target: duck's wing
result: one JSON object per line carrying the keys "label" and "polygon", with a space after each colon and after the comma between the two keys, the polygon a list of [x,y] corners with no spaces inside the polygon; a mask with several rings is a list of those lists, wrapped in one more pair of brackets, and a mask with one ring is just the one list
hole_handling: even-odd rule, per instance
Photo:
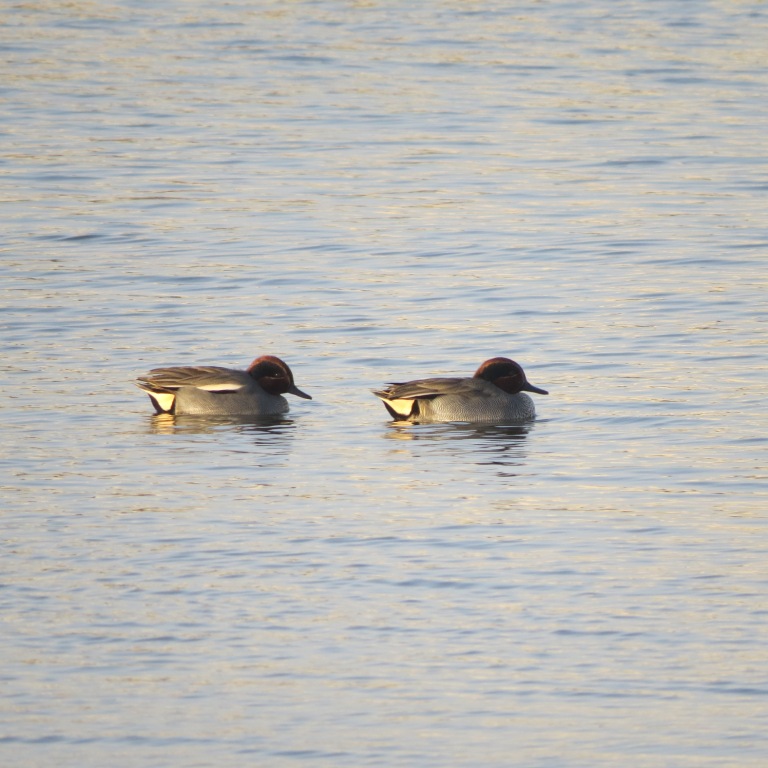
{"label": "duck's wing", "polygon": [[137,379],[137,386],[149,392],[173,392],[183,387],[193,387],[213,393],[220,392],[233,392],[241,389],[253,381],[252,377],[245,371],[241,371],[215,366],[184,366],[180,367],[157,368],[152,370]]}
{"label": "duck's wing", "polygon": [[392,383],[380,390],[374,390],[374,394],[384,400],[400,400],[433,399],[437,397],[448,395],[456,395],[477,394],[485,391],[484,382],[478,379],[466,378],[430,378],[401,383]]}

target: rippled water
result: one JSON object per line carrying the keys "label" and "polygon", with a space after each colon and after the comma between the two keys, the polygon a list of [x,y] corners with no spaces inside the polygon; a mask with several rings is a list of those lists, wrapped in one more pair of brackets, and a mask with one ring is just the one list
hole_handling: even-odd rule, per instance
{"label": "rippled water", "polygon": [[[768,9],[758,2],[256,2],[33,2],[3,10],[2,242],[3,514],[0,759],[7,766],[618,766],[764,766],[768,757],[766,508],[766,192],[768,188]],[[289,419],[260,423],[158,418],[132,379],[156,365],[202,363],[243,366],[262,352],[285,358],[313,402],[293,398]],[[369,390],[391,380],[467,374],[496,354],[514,357],[549,397],[535,396],[540,418],[519,426],[393,425]]]}

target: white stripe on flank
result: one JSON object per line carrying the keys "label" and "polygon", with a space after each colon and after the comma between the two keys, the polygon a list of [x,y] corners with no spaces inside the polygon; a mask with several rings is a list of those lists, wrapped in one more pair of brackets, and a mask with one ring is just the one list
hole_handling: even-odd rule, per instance
{"label": "white stripe on flank", "polygon": [[210,384],[202,385],[195,385],[195,388],[207,391],[224,392],[235,392],[243,388],[244,384],[240,384],[227,382],[227,383]]}

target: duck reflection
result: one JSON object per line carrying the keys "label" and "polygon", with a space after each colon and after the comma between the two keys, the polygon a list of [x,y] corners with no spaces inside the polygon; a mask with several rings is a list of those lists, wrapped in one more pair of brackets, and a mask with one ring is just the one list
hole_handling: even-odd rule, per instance
{"label": "duck reflection", "polygon": [[293,437],[295,428],[294,420],[278,416],[262,417],[181,416],[165,413],[148,416],[147,431],[153,434],[164,435],[198,435],[215,434],[223,432],[232,432],[249,437],[254,444],[267,446],[274,450],[286,447]]}
{"label": "duck reflection", "polygon": [[474,455],[475,463],[482,465],[521,466],[527,457],[526,438],[534,427],[533,423],[499,425],[495,424],[455,423],[414,424],[400,421],[389,424],[383,438],[414,443],[430,451],[435,448],[455,454],[460,453],[465,456],[469,453]]}

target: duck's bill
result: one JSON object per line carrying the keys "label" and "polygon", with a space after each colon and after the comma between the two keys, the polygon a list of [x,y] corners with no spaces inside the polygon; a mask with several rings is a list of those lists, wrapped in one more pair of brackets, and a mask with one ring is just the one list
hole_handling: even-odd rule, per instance
{"label": "duck's bill", "polygon": [[536,393],[544,395],[549,395],[548,391],[537,387],[527,382],[526,381],[526,385],[522,389],[525,391]]}
{"label": "duck's bill", "polygon": [[311,400],[312,398],[310,395],[297,388],[295,385],[288,390],[288,393],[292,394],[298,397]]}

